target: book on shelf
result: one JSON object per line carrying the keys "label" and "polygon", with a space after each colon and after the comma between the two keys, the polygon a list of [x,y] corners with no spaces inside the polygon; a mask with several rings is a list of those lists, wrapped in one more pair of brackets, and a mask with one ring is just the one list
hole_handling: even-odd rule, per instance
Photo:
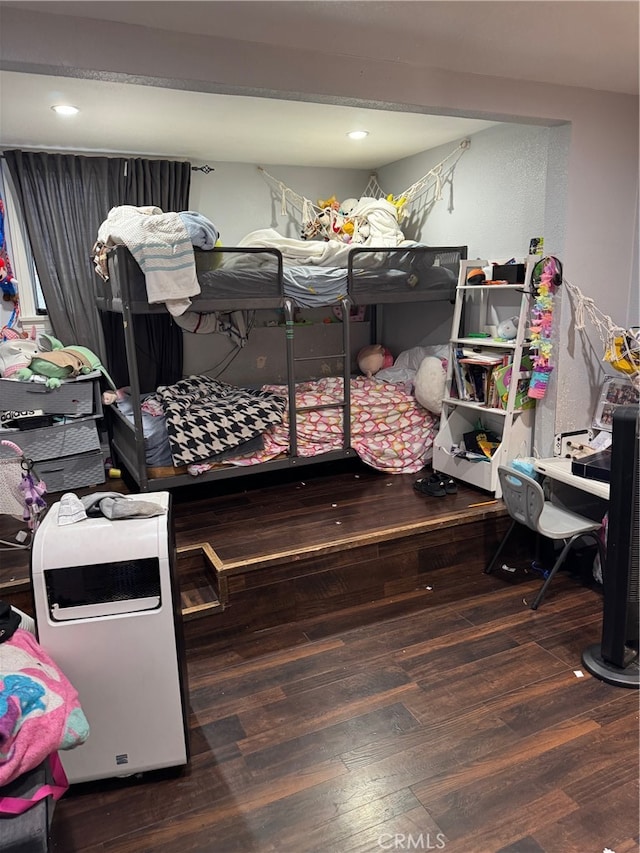
{"label": "book on shelf", "polygon": [[465,349],[456,349],[453,367],[453,374],[458,397],[463,400],[490,406],[493,390],[495,385],[494,376],[495,371],[507,365],[511,357],[510,353],[498,352],[491,354],[484,354],[484,358],[475,353],[470,356],[465,354]]}
{"label": "book on shelf", "polygon": [[497,364],[506,363],[505,359],[509,359],[511,355],[503,350],[499,350],[476,347],[458,347],[456,350],[457,357],[474,359],[482,363]]}
{"label": "book on shelf", "polygon": [[[530,356],[522,356],[520,368],[517,372],[517,388],[515,393],[514,406],[515,410],[523,410],[535,407],[535,399],[528,396],[528,392],[533,364]],[[494,388],[492,394],[492,407],[506,409],[512,380],[514,375],[513,364],[495,368],[494,375]]]}

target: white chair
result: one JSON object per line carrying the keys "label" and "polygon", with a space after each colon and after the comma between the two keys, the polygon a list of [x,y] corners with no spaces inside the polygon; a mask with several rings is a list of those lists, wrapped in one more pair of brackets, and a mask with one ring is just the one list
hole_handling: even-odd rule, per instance
{"label": "white chair", "polygon": [[602,565],[604,565],[604,549],[599,535],[601,523],[555,505],[545,498],[540,484],[534,479],[507,466],[499,466],[498,473],[502,491],[502,497],[513,520],[510,527],[489,564],[485,569],[485,573],[491,573],[505,545],[517,523],[521,523],[537,533],[551,540],[564,542],[564,546],[531,606],[531,610],[536,610],[541,602],[553,578],[564,561],[574,542],[582,537],[591,537],[597,545]]}

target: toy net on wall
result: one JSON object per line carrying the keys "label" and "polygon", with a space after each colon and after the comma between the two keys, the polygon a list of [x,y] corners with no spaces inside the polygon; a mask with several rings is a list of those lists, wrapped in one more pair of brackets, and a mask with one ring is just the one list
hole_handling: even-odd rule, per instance
{"label": "toy net on wall", "polygon": [[470,145],[470,139],[462,142],[445,158],[409,187],[397,195],[387,194],[378,183],[377,175],[371,175],[360,199],[350,198],[340,202],[334,195],[325,200],[320,199],[315,203],[284,184],[261,167],[257,167],[272,188],[279,194],[281,203],[281,215],[290,214],[300,222],[302,240],[316,237],[348,243],[363,243],[369,236],[372,227],[369,218],[370,205],[363,205],[364,200],[377,201],[393,210],[398,221],[408,216],[410,209],[430,199],[434,202],[442,200],[445,174]]}
{"label": "toy net on wall", "polygon": [[578,287],[564,279],[564,283],[571,296],[575,311],[575,325],[577,330],[583,330],[585,326],[585,317],[589,318],[599,335],[603,348],[603,360],[609,364],[618,371],[629,377],[635,389],[640,390],[640,329],[636,327],[626,329],[614,324],[611,318],[600,311],[592,298],[585,296]]}

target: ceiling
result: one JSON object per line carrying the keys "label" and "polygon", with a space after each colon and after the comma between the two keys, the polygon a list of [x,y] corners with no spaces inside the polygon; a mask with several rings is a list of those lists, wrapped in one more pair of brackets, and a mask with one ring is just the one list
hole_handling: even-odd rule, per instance
{"label": "ceiling", "polygon": [[[255,2],[248,0],[205,2],[114,2],[107,4],[75,0],[71,2],[0,2],[0,14],[4,6],[232,39],[393,61],[448,70],[583,87],[628,94],[638,94],[638,1],[607,2],[572,0],[505,2],[501,0],[408,0],[349,0]],[[374,168],[488,128],[492,122],[414,113],[392,113],[356,107],[166,89],[124,83],[3,71],[0,75],[0,146],[126,153],[218,161],[362,168]],[[72,119],[56,116],[48,107],[66,101],[81,108],[80,114]],[[362,127],[370,132],[365,140],[349,142],[343,134]],[[341,144],[327,145],[328,127]]]}
{"label": "ceiling", "polygon": [[[331,105],[155,88],[140,85],[0,72],[0,142],[3,148],[17,147],[72,150],[79,153],[91,151],[185,158],[194,161],[234,162],[344,168],[374,169],[402,158],[472,134],[494,124],[486,121],[394,112],[392,122],[385,111]],[[49,107],[55,103],[68,103],[81,108],[80,114],[70,118],[58,116]],[[365,140],[348,140],[346,132],[365,128],[370,134]],[[340,145],[327,143],[327,127],[332,129],[333,139],[340,138]]]}

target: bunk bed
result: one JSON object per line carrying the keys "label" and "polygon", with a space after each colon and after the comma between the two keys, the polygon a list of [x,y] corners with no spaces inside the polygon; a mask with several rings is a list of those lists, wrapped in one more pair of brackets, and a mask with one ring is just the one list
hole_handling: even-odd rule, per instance
{"label": "bunk bed", "polygon": [[[379,382],[352,377],[350,312],[357,307],[404,303],[443,302],[454,304],[459,262],[466,257],[466,247],[430,247],[412,243],[396,247],[347,247],[340,253],[344,266],[292,263],[285,247],[255,246],[221,247],[206,251],[194,250],[200,294],[192,296],[189,311],[200,315],[276,308],[284,314],[282,330],[286,352],[286,384],[250,390],[266,407],[259,412],[270,422],[264,433],[268,440],[256,450],[249,440],[232,442],[231,452],[218,442],[210,459],[188,466],[190,449],[174,457],[172,466],[150,464],[148,443],[149,421],[144,410],[160,403],[174,405],[172,389],[161,388],[151,401],[142,395],[135,345],[135,316],[167,310],[167,305],[149,302],[144,273],[128,249],[120,245],[110,248],[105,257],[107,276],[98,286],[97,309],[121,315],[129,377],[127,400],[109,408],[111,450],[116,464],[126,469],[141,491],[154,491],[195,483],[216,479],[224,479],[265,470],[305,465],[357,456],[381,470],[395,471],[393,460],[378,466],[375,456],[376,431],[366,440],[374,443],[373,455],[367,455],[364,439],[353,434],[358,411],[366,421],[370,411],[387,396],[396,415],[411,407],[395,403]],[[322,377],[320,386],[298,381],[295,373],[301,362],[313,360],[296,350],[296,313],[300,307],[332,305],[341,319],[341,352],[336,354],[343,366],[341,377]],[[195,399],[217,392],[216,382],[206,377],[184,377],[186,393],[171,410],[177,427]],[[368,404],[366,394],[375,387],[379,396],[376,403]],[[177,448],[171,428],[167,406],[167,425],[173,450]],[[318,425],[319,412],[329,413],[329,423]],[[435,436],[438,418],[432,417],[431,428]],[[316,438],[325,430],[328,440],[324,443]],[[239,454],[232,458],[234,442]],[[225,421],[224,411],[215,418]],[[363,435],[371,426],[363,425]]]}

